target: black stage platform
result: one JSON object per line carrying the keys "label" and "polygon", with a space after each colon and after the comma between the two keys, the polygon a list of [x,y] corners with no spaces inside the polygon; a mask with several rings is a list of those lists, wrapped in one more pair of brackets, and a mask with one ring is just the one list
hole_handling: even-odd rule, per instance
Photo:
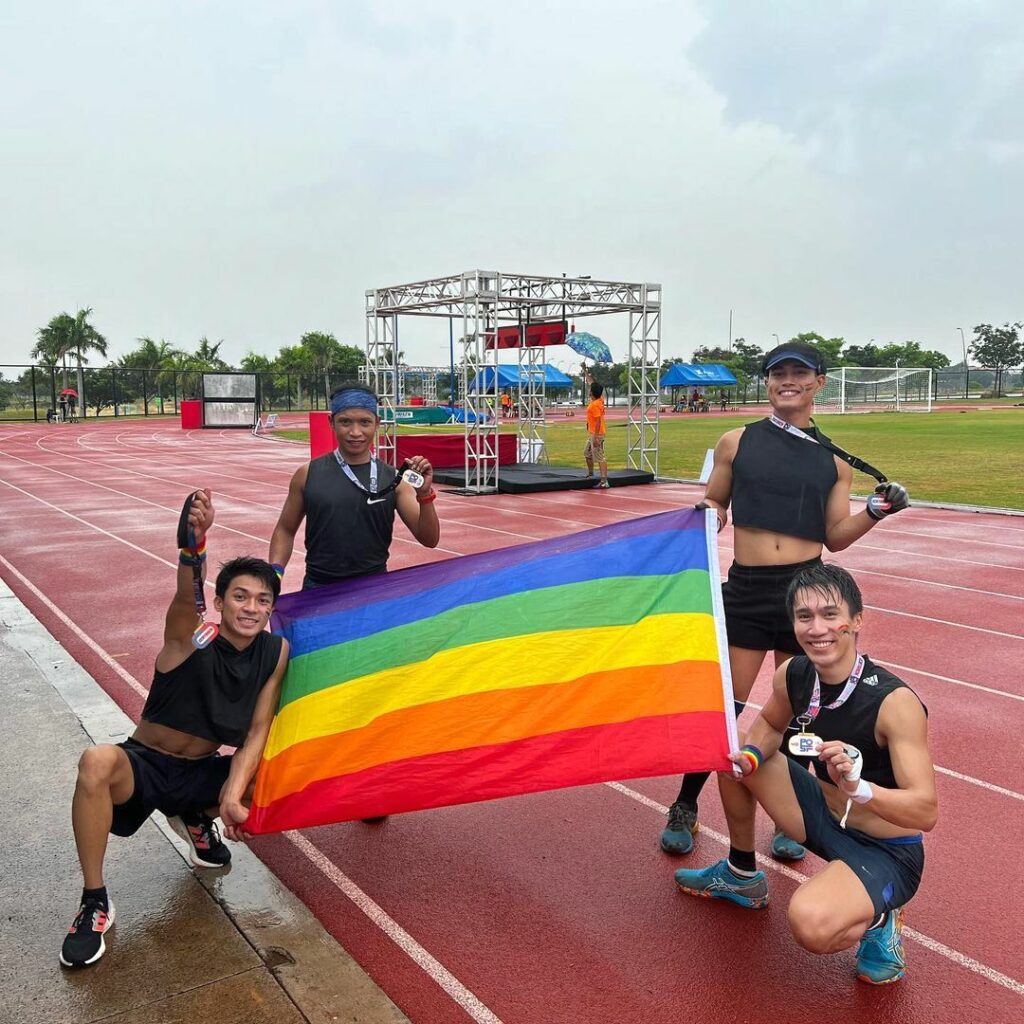
{"label": "black stage platform", "polygon": [[[591,489],[596,486],[597,478],[586,478],[586,469],[527,464],[501,466],[499,471],[498,492],[520,494],[562,490]],[[614,469],[607,472],[611,487],[617,487],[653,483],[654,477],[650,472],[628,469]],[[434,481],[440,484],[453,486],[465,493],[465,473],[463,468],[434,469]]]}

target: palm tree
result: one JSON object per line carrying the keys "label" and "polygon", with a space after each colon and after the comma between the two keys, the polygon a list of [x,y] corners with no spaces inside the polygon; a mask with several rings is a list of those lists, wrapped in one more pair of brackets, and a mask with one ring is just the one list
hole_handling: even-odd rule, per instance
{"label": "palm tree", "polygon": [[38,330],[37,335],[37,341],[30,353],[30,358],[52,368],[56,366],[66,358],[67,350],[67,339],[70,334],[72,319],[68,314],[63,313],[51,319],[47,326]]}
{"label": "palm tree", "polygon": [[224,340],[212,344],[207,337],[203,335],[200,339],[192,360],[197,364],[201,364],[203,369],[210,370],[226,370],[230,367],[218,354]]}
{"label": "palm tree", "polygon": [[80,309],[74,319],[74,326],[67,354],[76,356],[76,365],[80,368],[88,363],[85,353],[92,350],[104,357],[107,353],[107,340],[88,322],[88,318],[92,313],[92,307]]}
{"label": "palm tree", "polygon": [[106,356],[107,340],[89,323],[88,318],[92,313],[92,307],[80,309],[74,318],[65,312],[52,318],[48,325],[37,332],[37,342],[29,356],[52,367],[61,364],[63,388],[68,388],[67,359],[69,355],[74,356],[79,369],[89,363],[85,353],[92,350]]}
{"label": "palm tree", "polygon": [[153,378],[158,395],[160,413],[163,413],[164,392],[169,384],[173,384],[173,371],[176,367],[176,359],[184,354],[163,338],[156,342],[148,336],[137,337],[138,347],[120,360],[122,365],[141,369],[158,371]]}

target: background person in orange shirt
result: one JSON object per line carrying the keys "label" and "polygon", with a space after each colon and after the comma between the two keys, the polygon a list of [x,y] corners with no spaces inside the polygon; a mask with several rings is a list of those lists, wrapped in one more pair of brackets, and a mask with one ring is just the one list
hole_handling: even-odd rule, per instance
{"label": "background person in orange shirt", "polygon": [[603,398],[603,384],[593,382],[590,387],[591,401],[587,407],[587,421],[588,439],[584,452],[586,463],[588,468],[587,477],[593,477],[594,461],[598,462],[600,473],[600,488],[608,488],[607,465],[604,448],[606,428],[605,421],[605,408]]}

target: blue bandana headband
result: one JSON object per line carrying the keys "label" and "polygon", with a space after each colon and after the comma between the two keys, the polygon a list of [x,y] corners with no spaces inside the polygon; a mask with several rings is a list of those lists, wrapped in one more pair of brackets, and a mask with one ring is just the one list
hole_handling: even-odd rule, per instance
{"label": "blue bandana headband", "polygon": [[378,404],[375,396],[365,391],[353,388],[341,391],[332,398],[331,405],[332,416],[344,410],[355,408],[365,409],[378,416]]}

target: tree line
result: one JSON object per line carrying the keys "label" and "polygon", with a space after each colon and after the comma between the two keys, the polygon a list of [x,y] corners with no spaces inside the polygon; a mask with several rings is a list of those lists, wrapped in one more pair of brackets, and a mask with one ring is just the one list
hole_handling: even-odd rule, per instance
{"label": "tree line", "polygon": [[[274,388],[273,375],[285,375],[297,390],[297,402],[301,404],[303,387],[330,390],[331,379],[356,378],[366,358],[361,348],[340,343],[332,333],[312,330],[302,335],[297,344],[282,346],[275,357],[249,351],[235,368],[219,355],[223,341],[212,342],[204,335],[190,351],[161,338],[137,337],[135,347],[109,366],[155,372],[155,387],[160,388],[172,373],[235,370],[265,374],[265,383]],[[69,387],[68,367],[88,366],[90,354],[107,356],[107,340],[90,321],[93,311],[89,306],[74,314],[60,313],[39,330],[30,358],[48,367],[60,367],[64,387]],[[924,349],[918,342],[849,344],[841,337],[826,337],[816,332],[803,332],[788,340],[805,342],[819,348],[828,367],[849,366],[876,367],[949,367],[951,361],[940,351]],[[1017,322],[996,326],[985,323],[974,326],[969,352],[978,364],[997,373],[1024,365],[1023,323]],[[743,386],[758,378],[764,349],[739,337],[728,348],[701,345],[694,350],[691,362],[725,364]],[[608,388],[625,390],[628,386],[625,362],[592,367],[593,379]],[[664,360],[662,372],[685,359],[676,357]],[[97,402],[110,401],[106,394],[96,394]]]}

